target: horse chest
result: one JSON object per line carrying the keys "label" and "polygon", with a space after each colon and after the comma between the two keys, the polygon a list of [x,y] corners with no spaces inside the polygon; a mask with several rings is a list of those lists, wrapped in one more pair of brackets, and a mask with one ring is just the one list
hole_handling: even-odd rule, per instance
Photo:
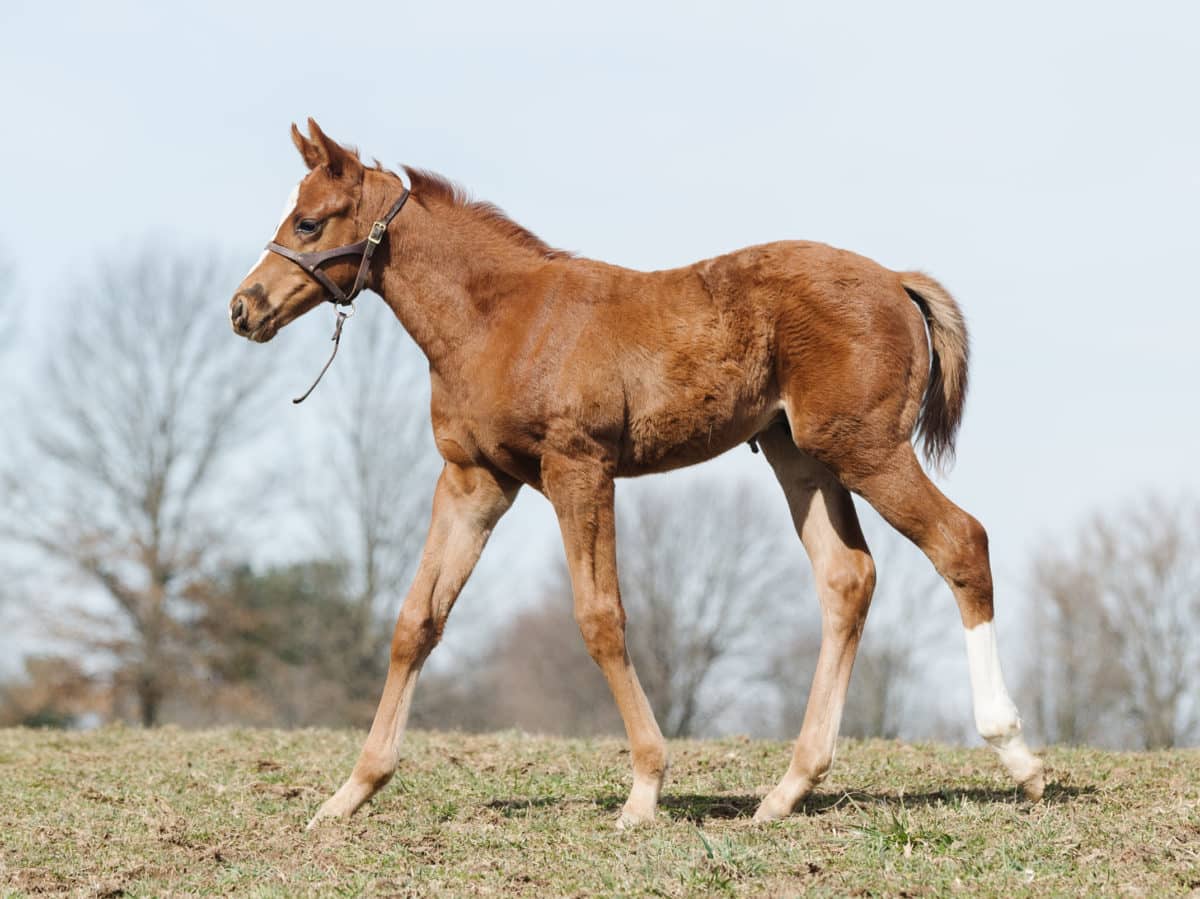
{"label": "horse chest", "polygon": [[483,464],[496,468],[523,482],[536,485],[540,480],[541,430],[529,416],[521,413],[519,404],[474,391],[458,395],[435,392],[432,408],[435,435],[439,451],[447,461],[460,465]]}

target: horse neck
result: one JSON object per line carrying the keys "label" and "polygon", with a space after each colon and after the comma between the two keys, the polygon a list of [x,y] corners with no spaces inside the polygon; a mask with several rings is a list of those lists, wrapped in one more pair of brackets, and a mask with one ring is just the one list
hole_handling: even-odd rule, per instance
{"label": "horse neck", "polygon": [[[518,244],[469,210],[432,199],[424,204],[416,194],[396,220],[374,286],[437,371],[460,365],[459,353],[486,327],[489,313],[500,295],[511,292],[547,262],[543,256]],[[371,205],[389,206],[399,188],[398,182],[385,188]]]}

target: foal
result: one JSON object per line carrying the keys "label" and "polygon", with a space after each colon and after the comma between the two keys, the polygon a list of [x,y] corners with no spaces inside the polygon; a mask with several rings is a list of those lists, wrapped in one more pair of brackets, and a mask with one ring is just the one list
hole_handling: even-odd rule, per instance
{"label": "foal", "polygon": [[767,822],[789,814],[831,765],[847,686],[874,587],[875,571],[850,495],[857,492],[924,551],[954,592],[965,629],[977,728],[1030,799],[1042,796],[1043,765],[1027,748],[1001,673],[993,625],[992,583],[985,530],[930,483],[910,442],[917,433],[930,460],[952,452],[967,387],[967,335],[958,305],[938,283],[922,274],[893,272],[852,253],[810,242],[782,242],[758,246],[675,270],[641,273],[556,251],[487,203],[469,202],[456,187],[428,172],[405,168],[409,184],[328,138],[310,118],[308,138],[292,126],[292,138],[309,170],[289,199],[272,245],[239,286],[229,309],[234,330],[258,343],[329,298],[346,303],[364,285],[381,295],[430,361],[432,427],[444,467],[436,487],[427,545],[395,627],[388,675],[372,728],[353,773],[312,819],[349,816],[386,783],[398,766],[399,746],[417,678],[494,526],[525,483],[548,497],[558,515],[572,580],[576,618],[589,651],[608,681],[632,745],[633,786],[617,825],[651,821],[668,764],[665,743],[628,654],[616,566],[613,480],[697,463],[756,438],[784,490],[797,532],[812,562],[822,611],[822,641],[804,721],[787,774],[760,804],[754,819]]}

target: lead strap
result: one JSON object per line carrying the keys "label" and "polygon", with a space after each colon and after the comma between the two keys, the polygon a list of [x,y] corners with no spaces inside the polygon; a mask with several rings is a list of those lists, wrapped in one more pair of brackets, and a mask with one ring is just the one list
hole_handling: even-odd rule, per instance
{"label": "lead strap", "polygon": [[354,306],[351,304],[346,307],[349,312],[340,307],[336,307],[336,321],[332,339],[334,346],[329,358],[310,387],[299,397],[292,400],[293,404],[300,404],[312,393],[331,365],[338,351],[342,329],[345,321],[354,314]]}
{"label": "lead strap", "polygon": [[[329,358],[310,387],[301,396],[291,400],[295,404],[301,403],[312,393],[331,365],[338,351],[341,333],[345,320],[354,315],[353,301],[365,286],[370,272],[371,261],[375,251],[386,235],[388,226],[403,207],[411,194],[407,187],[381,220],[375,221],[367,238],[358,243],[315,253],[300,253],[272,242],[266,248],[277,253],[297,264],[329,291],[337,316],[332,339],[334,346]],[[319,267],[327,259],[358,252],[362,245],[360,265],[349,295],[345,295],[341,290]]]}

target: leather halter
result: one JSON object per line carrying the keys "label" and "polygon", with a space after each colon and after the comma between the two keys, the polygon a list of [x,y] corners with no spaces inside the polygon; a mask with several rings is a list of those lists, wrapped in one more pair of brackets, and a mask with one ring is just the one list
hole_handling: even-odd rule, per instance
{"label": "leather halter", "polygon": [[[374,223],[367,237],[355,243],[320,251],[302,252],[291,249],[273,241],[266,245],[266,250],[273,252],[293,262],[324,287],[330,295],[327,300],[338,305],[350,305],[365,286],[370,273],[371,260],[375,251],[386,235],[387,228],[403,207],[410,195],[410,191],[406,187],[384,217]],[[346,293],[319,267],[327,261],[348,256],[361,256],[360,265],[350,292]]]}
{"label": "leather halter", "polygon": [[[273,252],[293,262],[324,287],[329,295],[326,300],[340,307],[350,307],[348,311],[338,308],[334,332],[332,338],[334,345],[332,353],[313,383],[300,397],[293,399],[294,405],[303,402],[314,390],[336,357],[344,321],[354,313],[353,301],[364,288],[370,273],[372,257],[385,236],[389,225],[402,209],[410,195],[410,190],[406,188],[382,218],[374,222],[367,237],[355,243],[320,251],[308,252],[296,251],[272,241],[266,245],[266,250]],[[348,256],[361,256],[359,268],[349,293],[344,292],[320,267],[327,261]]]}

